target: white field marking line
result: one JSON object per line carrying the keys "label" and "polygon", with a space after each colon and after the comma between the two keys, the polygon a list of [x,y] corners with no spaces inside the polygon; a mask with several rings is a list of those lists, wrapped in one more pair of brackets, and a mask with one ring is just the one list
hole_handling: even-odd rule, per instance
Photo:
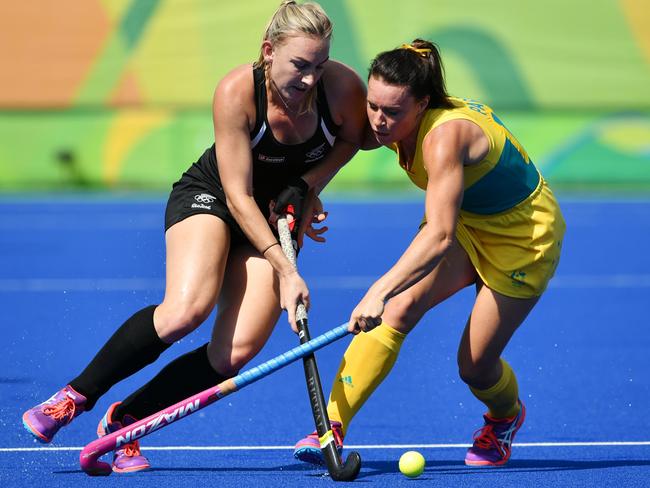
{"label": "white field marking line", "polygon": [[[146,451],[181,451],[185,450],[200,451],[231,451],[252,450],[256,451],[271,450],[292,450],[295,446],[146,446]],[[524,443],[514,443],[513,446],[522,447],[593,447],[650,446],[650,441],[596,441],[594,442],[546,442]],[[388,444],[386,445],[346,445],[345,449],[435,449],[458,448],[468,448],[472,444]],[[83,447],[19,447],[17,448],[0,448],[0,452],[47,452],[70,451],[81,451]]]}
{"label": "white field marking line", "polygon": [[[164,278],[97,278],[93,279],[79,278],[27,278],[25,279],[0,279],[0,292],[56,292],[60,291],[71,292],[102,291],[148,291],[164,289]],[[632,288],[650,288],[650,274],[602,274],[598,275],[563,275],[557,276],[550,282],[549,289],[574,289],[613,288],[617,289]],[[349,290],[366,289],[379,277],[371,275],[340,275],[338,276],[306,276],[308,281],[314,289],[328,289]]]}
{"label": "white field marking line", "polygon": [[143,291],[160,289],[164,289],[164,278],[139,278],[109,279],[99,278],[95,279],[59,278],[28,278],[26,279],[0,279],[0,291],[15,291],[44,292],[67,291],[71,292],[88,291]]}

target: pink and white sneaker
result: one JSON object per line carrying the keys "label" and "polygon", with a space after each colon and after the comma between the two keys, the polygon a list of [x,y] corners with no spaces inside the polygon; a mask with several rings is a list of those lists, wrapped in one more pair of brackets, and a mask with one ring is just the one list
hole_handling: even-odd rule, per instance
{"label": "pink and white sneaker", "polygon": [[[299,460],[308,463],[316,465],[325,465],[325,461],[321,449],[318,433],[315,431],[296,443],[294,450],[294,457]],[[340,455],[343,448],[343,435],[341,422],[336,421],[331,421],[330,423],[336,446]]]}
{"label": "pink and white sneaker", "polygon": [[57,432],[63,427],[67,425],[76,417],[82,413],[87,399],[82,395],[77,392],[69,385],[57,392],[46,401],[24,412],[22,418],[24,427],[40,442],[45,443],[51,442]]}
{"label": "pink and white sneaker", "polygon": [[511,455],[511,451],[512,443],[517,432],[523,424],[526,412],[524,404],[519,400],[520,412],[514,417],[502,419],[496,419],[487,414],[484,415],[485,425],[474,433],[474,442],[472,447],[468,449],[465,459],[465,464],[471,466],[501,466],[507,463]]}
{"label": "pink and white sneaker", "polygon": [[[150,464],[148,459],[141,454],[140,449],[139,442],[136,440],[121,446],[113,451],[112,471],[118,473],[130,473],[150,469]],[[110,406],[108,410],[98,425],[97,432],[98,436],[101,437],[116,431],[138,420],[127,415],[120,422],[112,418],[115,408],[122,402],[116,402]]]}

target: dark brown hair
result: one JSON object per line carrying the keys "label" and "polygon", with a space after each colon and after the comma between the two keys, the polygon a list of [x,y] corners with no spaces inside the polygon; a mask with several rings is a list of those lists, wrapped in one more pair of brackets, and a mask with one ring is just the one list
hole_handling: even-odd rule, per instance
{"label": "dark brown hair", "polygon": [[382,78],[387,84],[402,86],[408,86],[412,94],[416,99],[420,100],[428,95],[430,98],[428,108],[449,108],[453,107],[446,90],[444,76],[444,70],[438,47],[432,42],[420,39],[416,39],[409,44],[405,44],[394,50],[382,52],[374,58],[369,69],[369,74],[368,78],[373,77]]}

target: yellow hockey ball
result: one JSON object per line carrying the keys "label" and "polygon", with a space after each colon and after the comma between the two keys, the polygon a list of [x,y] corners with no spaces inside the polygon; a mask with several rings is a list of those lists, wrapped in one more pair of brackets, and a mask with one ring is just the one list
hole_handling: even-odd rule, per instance
{"label": "yellow hockey ball", "polygon": [[418,451],[407,451],[399,458],[399,471],[409,478],[416,478],[423,473],[425,465],[425,459]]}

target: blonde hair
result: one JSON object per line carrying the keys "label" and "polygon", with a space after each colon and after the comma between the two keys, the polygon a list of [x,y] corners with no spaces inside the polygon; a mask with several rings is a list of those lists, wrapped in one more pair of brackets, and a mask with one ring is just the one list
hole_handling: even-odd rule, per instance
{"label": "blonde hair", "polygon": [[[272,16],[266,27],[262,41],[268,41],[275,45],[281,44],[286,38],[296,34],[310,36],[328,41],[332,34],[332,25],[331,21],[321,6],[313,1],[299,4],[294,0],[284,0]],[[301,112],[311,110],[316,91],[312,89],[301,106]],[[258,59],[253,66],[257,68],[262,67],[267,71],[269,67],[264,57],[262,47]]]}

